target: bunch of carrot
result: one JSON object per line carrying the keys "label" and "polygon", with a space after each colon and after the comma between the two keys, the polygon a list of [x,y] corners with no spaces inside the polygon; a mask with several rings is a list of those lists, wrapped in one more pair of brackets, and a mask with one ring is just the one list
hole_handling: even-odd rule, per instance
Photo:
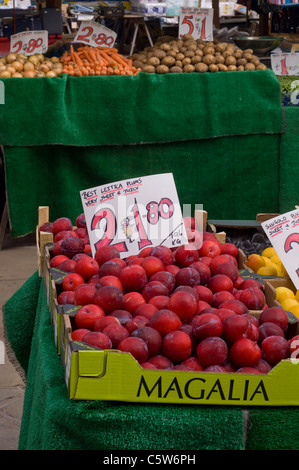
{"label": "bunch of carrot", "polygon": [[73,45],[71,44],[69,53],[66,50],[59,60],[63,63],[63,72],[73,76],[111,75],[135,75],[141,70],[133,67],[132,60],[121,55],[116,48],[104,47],[102,46],[94,47],[83,45],[75,51]]}

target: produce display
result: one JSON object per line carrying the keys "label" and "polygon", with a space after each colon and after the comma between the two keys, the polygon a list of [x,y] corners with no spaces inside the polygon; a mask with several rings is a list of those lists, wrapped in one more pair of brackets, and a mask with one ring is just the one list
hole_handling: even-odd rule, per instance
{"label": "produce display", "polygon": [[288,274],[280,259],[275,250],[271,245],[263,250],[261,254],[256,253],[250,254],[245,264],[255,272],[255,273],[263,275],[283,277],[288,277]]}
{"label": "produce display", "polygon": [[289,311],[294,314],[298,319],[299,317],[299,289],[295,292],[291,289],[285,286],[279,286],[275,288],[276,294],[276,299],[285,310]]}
{"label": "produce display", "polygon": [[71,219],[63,217],[42,225],[38,230],[53,233],[53,245],[50,251],[50,268],[57,268],[64,273],[62,283],[57,286],[57,300],[60,305],[70,304],[78,307],[73,319],[72,339],[81,341],[99,349],[114,349],[130,353],[144,369],[160,369],[226,372],[233,373],[246,372],[256,374],[267,373],[278,363],[297,354],[298,336],[288,337],[288,314],[282,307],[269,307],[266,303],[263,284],[256,280],[241,278],[238,268],[238,250],[234,244],[226,242],[221,244],[213,233],[207,232],[199,233],[195,228],[193,218],[184,219],[189,243],[172,249],[161,245],[144,248],[139,254],[122,259],[117,249],[112,245],[101,246],[92,258],[84,214],[79,214],[73,227]]}
{"label": "produce display", "polygon": [[36,54],[29,56],[27,56],[21,53],[19,54],[10,53],[0,59],[0,78],[18,78],[27,77],[31,78],[36,77],[55,77],[61,75],[63,71],[63,66],[58,57],[52,56],[54,57],[49,58],[42,54]]}
{"label": "produce display", "polygon": [[260,62],[259,58],[253,54],[253,49],[242,50],[231,43],[219,42],[217,40],[211,41],[195,40],[191,35],[186,35],[181,39],[176,39],[172,37],[164,38],[159,38],[153,47],[148,47],[132,56],[134,66],[141,69],[142,72],[163,74],[170,73],[217,72],[266,70],[266,66]]}

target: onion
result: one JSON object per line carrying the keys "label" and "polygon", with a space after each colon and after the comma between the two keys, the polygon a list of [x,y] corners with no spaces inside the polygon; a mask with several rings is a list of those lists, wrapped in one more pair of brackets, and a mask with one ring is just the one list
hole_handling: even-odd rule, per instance
{"label": "onion", "polygon": [[12,74],[14,74],[17,70],[12,66],[8,65],[6,68],[6,70],[10,72]]}
{"label": "onion", "polygon": [[32,78],[36,76],[36,73],[34,71],[30,70],[29,71],[25,71],[23,75],[23,76],[28,78]]}
{"label": "onion", "polygon": [[33,55],[29,57],[28,61],[35,65],[37,65],[39,63],[39,59],[34,55]]}
{"label": "onion", "polygon": [[36,56],[40,62],[43,62],[45,58],[43,54],[36,54]]}
{"label": "onion", "polygon": [[40,71],[38,73],[37,71],[36,77],[45,77],[45,73]]}
{"label": "onion", "polygon": [[11,77],[11,73],[9,71],[5,70],[6,71],[2,71],[0,75],[0,78],[9,78]]}
{"label": "onion", "polygon": [[7,63],[11,63],[15,61],[17,58],[16,54],[11,53],[7,55],[6,58]]}
{"label": "onion", "polygon": [[6,71],[6,66],[3,64],[2,66],[0,62],[0,72],[4,71],[5,69]]}
{"label": "onion", "polygon": [[11,66],[18,72],[19,72],[23,70],[23,63],[17,60],[13,62],[12,61]]}
{"label": "onion", "polygon": [[26,61],[27,60],[27,56],[25,54],[21,53],[20,53],[18,54],[17,55],[17,60],[22,60]]}
{"label": "onion", "polygon": [[26,62],[24,65],[24,71],[34,71],[34,67],[35,68],[33,63],[31,62]]}
{"label": "onion", "polygon": [[45,64],[41,64],[39,68],[39,70],[45,74],[49,71],[49,67]]}
{"label": "onion", "polygon": [[54,55],[51,59],[52,62],[55,63],[59,62],[59,58],[55,56]]}
{"label": "onion", "polygon": [[21,78],[24,76],[19,72],[14,72],[16,73],[12,74],[12,78]]}
{"label": "onion", "polygon": [[55,71],[51,70],[46,73],[46,77],[52,77],[50,78],[55,77],[56,77],[56,75]]}
{"label": "onion", "polygon": [[44,64],[48,66],[49,70],[52,70],[53,69],[53,65],[54,65],[52,61],[48,60],[47,60],[43,62],[45,63]]}

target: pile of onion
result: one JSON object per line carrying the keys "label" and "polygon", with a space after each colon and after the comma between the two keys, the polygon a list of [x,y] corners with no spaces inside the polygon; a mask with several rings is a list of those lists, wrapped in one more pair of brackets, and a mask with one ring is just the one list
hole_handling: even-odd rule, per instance
{"label": "pile of onion", "polygon": [[0,78],[14,78],[31,77],[29,78],[38,77],[58,77],[63,71],[63,66],[57,57],[48,58],[41,54],[36,54],[29,56],[22,54],[9,53],[9,54],[0,59]]}

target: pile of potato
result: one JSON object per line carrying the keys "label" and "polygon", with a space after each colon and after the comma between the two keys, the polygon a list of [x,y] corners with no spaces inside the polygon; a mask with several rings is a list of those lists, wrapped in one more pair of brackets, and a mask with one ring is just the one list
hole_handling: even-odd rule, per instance
{"label": "pile of potato", "polygon": [[18,78],[27,77],[31,78],[36,77],[55,77],[60,75],[63,71],[63,64],[60,62],[58,57],[48,58],[42,54],[36,54],[29,56],[22,54],[9,53],[9,54],[0,59],[0,78]]}
{"label": "pile of potato", "polygon": [[261,63],[258,57],[254,55],[251,49],[243,50],[230,43],[211,41],[195,40],[191,35],[186,35],[181,39],[176,39],[172,37],[163,37],[158,39],[153,47],[148,47],[138,53],[133,54],[132,57],[134,67],[140,68],[142,72],[163,74],[170,73],[181,73],[231,71],[243,71],[264,70],[268,67]]}

